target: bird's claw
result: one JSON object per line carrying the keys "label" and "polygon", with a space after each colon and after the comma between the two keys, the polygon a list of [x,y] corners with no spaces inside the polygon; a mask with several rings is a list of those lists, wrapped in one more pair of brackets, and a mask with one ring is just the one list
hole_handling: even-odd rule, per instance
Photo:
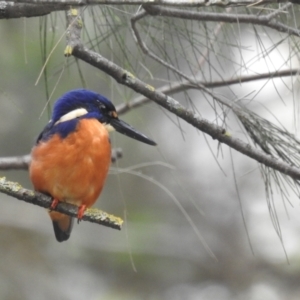
{"label": "bird's claw", "polygon": [[80,222],[83,217],[84,213],[86,209],[86,205],[82,205],[80,206],[79,206],[77,215],[78,223]]}
{"label": "bird's claw", "polygon": [[54,210],[57,206],[59,202],[59,200],[54,198],[51,204],[50,209],[50,210]]}

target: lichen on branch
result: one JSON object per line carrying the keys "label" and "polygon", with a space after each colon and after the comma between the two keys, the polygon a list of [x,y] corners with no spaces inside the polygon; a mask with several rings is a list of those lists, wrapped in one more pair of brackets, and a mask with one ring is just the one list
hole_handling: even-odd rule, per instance
{"label": "lichen on branch", "polygon": [[[0,192],[6,194],[15,198],[44,208],[49,209],[51,205],[53,199],[49,196],[44,194],[23,188],[19,183],[6,180],[6,177],[0,177]],[[94,209],[87,209],[84,213],[82,220],[87,221],[115,229],[121,230],[123,220],[120,218],[107,213],[101,210],[93,208]],[[54,210],[65,214],[73,217],[77,217],[78,207],[74,205],[68,203],[60,202]]]}

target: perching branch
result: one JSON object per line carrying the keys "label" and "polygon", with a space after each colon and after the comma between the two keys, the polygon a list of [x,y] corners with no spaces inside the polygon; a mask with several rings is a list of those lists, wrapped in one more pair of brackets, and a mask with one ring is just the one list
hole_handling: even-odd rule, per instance
{"label": "perching branch", "polygon": [[[29,190],[24,188],[15,182],[7,181],[5,177],[0,177],[0,192],[8,195],[23,201],[49,209],[51,205],[53,199],[47,195]],[[82,220],[87,221],[98,224],[115,229],[121,230],[122,225],[123,221],[120,217],[116,217],[98,209],[87,209],[84,214]],[[60,202],[54,210],[65,214],[73,217],[77,217],[78,207],[74,205],[66,203]]]}
{"label": "perching branch", "polygon": [[[169,96],[172,89],[168,86],[168,91],[163,91],[163,89],[156,90],[151,86],[140,80],[124,69],[95,52],[90,50],[81,43],[80,35],[82,27],[82,21],[76,9],[71,9],[68,13],[69,26],[67,32],[67,46],[65,52],[66,56],[72,55],[86,62],[107,73],[118,82],[129,87],[144,96],[143,100],[134,104],[139,105],[148,98],[160,105],[169,111],[198,129],[209,135],[220,142],[224,143],[242,153],[271,168],[289,176],[294,179],[300,179],[300,169],[272,156],[267,154],[232,136],[222,127],[216,125],[202,118],[184,107],[177,101]],[[182,88],[207,88],[209,84],[207,84],[188,79],[173,87],[173,92]],[[272,22],[275,15],[273,13],[262,17],[252,16],[257,20],[264,21],[266,26]],[[150,7],[146,7],[147,12],[152,14],[165,13],[162,6]],[[186,19],[190,16],[190,11],[182,11],[174,9],[168,10],[173,14],[172,17],[176,17],[176,13],[186,13]],[[233,78],[231,84],[242,81]],[[243,122],[243,111],[241,110],[239,117]],[[243,15],[240,15],[238,21],[243,23]],[[213,20],[214,14],[206,14]],[[221,87],[225,81],[219,83]],[[194,15],[198,18],[197,11]],[[247,115],[244,122],[248,121]],[[290,69],[287,75],[291,75]],[[124,110],[124,108],[120,108],[120,112]],[[142,17],[147,14],[143,13]],[[233,108],[230,103],[229,107]],[[209,94],[213,97],[213,93]],[[255,136],[255,132],[251,135]]]}

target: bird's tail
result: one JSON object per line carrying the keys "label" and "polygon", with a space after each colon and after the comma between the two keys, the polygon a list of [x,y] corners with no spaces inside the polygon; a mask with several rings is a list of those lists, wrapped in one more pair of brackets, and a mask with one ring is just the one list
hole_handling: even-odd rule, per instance
{"label": "bird's tail", "polygon": [[55,235],[57,241],[62,242],[68,240],[70,236],[73,227],[73,223],[74,219],[71,217],[67,215],[59,213],[55,211],[50,211],[49,214],[52,221]]}

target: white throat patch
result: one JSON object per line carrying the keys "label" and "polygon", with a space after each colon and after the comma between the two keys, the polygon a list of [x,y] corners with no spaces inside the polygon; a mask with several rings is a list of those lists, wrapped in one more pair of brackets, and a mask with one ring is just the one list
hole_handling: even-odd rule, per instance
{"label": "white throat patch", "polygon": [[60,123],[74,119],[84,115],[88,113],[88,111],[86,109],[82,108],[78,108],[62,116],[54,125],[56,125]]}
{"label": "white throat patch", "polygon": [[105,123],[103,123],[104,126],[109,133],[115,131],[115,128],[109,124]]}

